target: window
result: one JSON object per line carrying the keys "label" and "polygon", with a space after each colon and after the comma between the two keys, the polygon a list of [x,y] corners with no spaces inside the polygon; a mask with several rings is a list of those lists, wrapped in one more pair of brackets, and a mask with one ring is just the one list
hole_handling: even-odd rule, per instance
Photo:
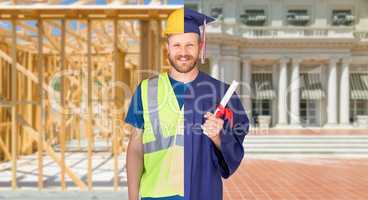
{"label": "window", "polygon": [[314,100],[301,100],[300,103],[300,117],[302,124],[307,125],[317,125],[318,123],[318,116],[317,107],[317,103],[320,101]]}
{"label": "window", "polygon": [[261,100],[253,99],[252,102],[252,120],[253,124],[258,124],[257,117],[261,115],[265,115],[267,116],[271,115],[271,100],[265,99],[266,100]]}
{"label": "window", "polygon": [[332,25],[337,26],[348,26],[352,25],[354,21],[354,17],[351,10],[333,10],[332,15]]}
{"label": "window", "polygon": [[357,115],[368,115],[368,100],[351,100],[350,103],[350,122],[354,122],[355,120]]}
{"label": "window", "polygon": [[250,26],[264,26],[267,18],[265,14],[265,10],[261,9],[246,9],[243,14],[240,15],[240,21],[244,24]]}
{"label": "window", "polygon": [[223,18],[223,8],[219,7],[213,7],[212,9],[211,7],[210,15],[211,17],[222,20]]}
{"label": "window", "polygon": [[310,20],[310,17],[308,13],[308,10],[304,9],[289,9],[286,17],[288,24],[296,26],[304,26],[308,24]]}

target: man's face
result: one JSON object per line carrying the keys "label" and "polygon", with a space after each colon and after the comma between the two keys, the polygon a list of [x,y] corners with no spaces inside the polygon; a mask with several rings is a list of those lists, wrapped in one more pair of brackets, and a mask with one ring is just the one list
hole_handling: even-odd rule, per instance
{"label": "man's face", "polygon": [[199,38],[198,34],[194,33],[184,33],[182,34],[176,34],[169,36],[168,41],[168,51],[170,64],[175,68],[175,70],[181,73],[187,73],[191,71],[196,65],[198,60],[199,54]]}

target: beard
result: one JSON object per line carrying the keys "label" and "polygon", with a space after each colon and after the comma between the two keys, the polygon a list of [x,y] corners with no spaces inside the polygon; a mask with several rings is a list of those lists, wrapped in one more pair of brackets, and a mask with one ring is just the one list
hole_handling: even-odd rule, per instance
{"label": "beard", "polygon": [[[190,55],[178,56],[174,57],[174,58],[170,56],[170,54],[168,55],[170,64],[174,67],[174,69],[180,73],[187,73],[191,71],[196,67],[198,60],[198,56],[196,57],[194,57]],[[179,59],[184,58],[188,61],[185,63],[180,63]]]}

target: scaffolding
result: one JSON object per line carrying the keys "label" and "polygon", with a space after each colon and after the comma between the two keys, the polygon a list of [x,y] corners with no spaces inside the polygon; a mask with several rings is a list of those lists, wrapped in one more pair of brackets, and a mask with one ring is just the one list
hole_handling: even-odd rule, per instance
{"label": "scaffolding", "polygon": [[[11,169],[11,181],[11,189],[17,189],[17,163],[19,159],[32,157],[37,159],[37,187],[42,190],[45,186],[44,165],[46,155],[60,168],[60,186],[63,191],[67,189],[66,178],[70,179],[81,190],[93,190],[93,170],[94,154],[99,155],[99,151],[111,154],[113,170],[113,189],[119,190],[121,168],[119,160],[122,158],[128,133],[123,122],[124,115],[131,96],[131,92],[142,79],[168,68],[161,27],[169,13],[181,6],[162,5],[162,1],[153,1],[148,6],[141,1],[134,3],[127,1],[107,1],[107,5],[89,5],[95,1],[79,1],[70,5],[58,5],[58,0],[45,0],[31,1],[32,5],[27,5],[30,1],[12,0],[14,1],[0,1],[0,161],[7,167],[0,168],[0,172]],[[87,157],[87,180],[83,181],[66,160],[67,155],[84,155],[83,151]]]}

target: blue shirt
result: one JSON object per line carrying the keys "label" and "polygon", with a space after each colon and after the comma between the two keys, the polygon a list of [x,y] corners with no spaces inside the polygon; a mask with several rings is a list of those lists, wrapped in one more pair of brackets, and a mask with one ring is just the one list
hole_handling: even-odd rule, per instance
{"label": "blue shirt", "polygon": [[[141,84],[139,84],[134,94],[130,103],[129,107],[125,120],[125,122],[137,128],[143,129],[144,125],[143,112],[143,107],[141,97]],[[183,82],[178,81],[174,79],[169,76],[169,79],[172,86],[178,102],[180,108],[182,107],[184,103],[184,99],[183,98],[185,94],[185,92],[188,87],[189,83],[184,84]]]}

